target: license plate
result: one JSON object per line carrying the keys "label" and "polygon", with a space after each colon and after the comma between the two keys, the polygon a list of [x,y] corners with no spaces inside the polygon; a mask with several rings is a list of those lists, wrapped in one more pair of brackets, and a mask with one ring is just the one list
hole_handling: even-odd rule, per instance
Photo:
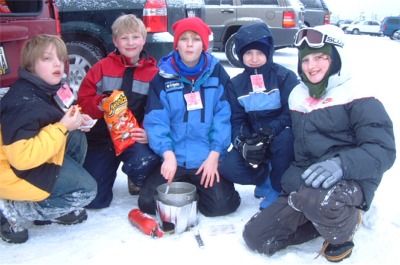
{"label": "license plate", "polygon": [[0,47],[0,75],[4,75],[10,72],[9,66],[6,57],[4,48],[1,45]]}

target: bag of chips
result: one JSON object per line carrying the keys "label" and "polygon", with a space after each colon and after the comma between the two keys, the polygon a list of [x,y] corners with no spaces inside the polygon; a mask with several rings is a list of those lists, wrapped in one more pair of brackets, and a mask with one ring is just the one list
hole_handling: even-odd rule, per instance
{"label": "bag of chips", "polygon": [[107,98],[103,99],[102,106],[104,110],[104,118],[111,136],[112,140],[114,144],[115,150],[117,156],[123,152],[127,148],[133,145],[135,142],[132,137],[133,129],[139,127],[135,117],[128,107],[128,101],[123,91],[114,90],[111,95]]}

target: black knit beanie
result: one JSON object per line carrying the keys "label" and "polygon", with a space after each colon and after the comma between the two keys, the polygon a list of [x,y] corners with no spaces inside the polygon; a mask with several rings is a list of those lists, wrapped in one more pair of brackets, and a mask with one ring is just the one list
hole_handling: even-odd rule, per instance
{"label": "black knit beanie", "polygon": [[268,43],[266,39],[259,39],[259,40],[252,42],[243,47],[240,51],[240,52],[242,56],[248,51],[254,49],[258,50],[264,53],[264,54],[268,59],[269,53],[269,47]]}

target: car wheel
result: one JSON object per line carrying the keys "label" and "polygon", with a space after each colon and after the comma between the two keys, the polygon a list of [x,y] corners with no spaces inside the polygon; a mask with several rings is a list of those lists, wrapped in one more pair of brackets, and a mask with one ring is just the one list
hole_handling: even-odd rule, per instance
{"label": "car wheel", "polygon": [[69,60],[69,75],[68,73],[69,84],[75,95],[76,96],[82,82],[84,78],[89,70],[97,61],[101,59],[105,56],[98,47],[88,43],[80,42],[66,42]]}
{"label": "car wheel", "polygon": [[236,67],[243,67],[240,62],[236,53],[235,48],[235,39],[236,33],[235,33],[231,35],[227,41],[225,47],[225,53],[229,63],[233,66]]}
{"label": "car wheel", "polygon": [[357,29],[353,29],[352,32],[352,34],[357,35],[361,34],[359,33],[361,32]]}
{"label": "car wheel", "polygon": [[391,34],[390,39],[394,40],[398,39],[400,34],[400,30],[396,30],[398,31],[394,31],[392,35]]}

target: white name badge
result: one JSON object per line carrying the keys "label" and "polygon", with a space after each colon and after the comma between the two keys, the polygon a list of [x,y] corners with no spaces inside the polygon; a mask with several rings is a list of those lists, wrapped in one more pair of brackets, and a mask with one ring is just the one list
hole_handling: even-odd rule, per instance
{"label": "white name badge", "polygon": [[195,91],[197,92],[192,92],[184,95],[187,105],[187,110],[189,111],[191,110],[202,109],[203,107],[199,91]]}
{"label": "white name badge", "polygon": [[251,81],[253,92],[262,92],[266,90],[264,83],[263,77],[262,74],[259,74],[255,75],[250,75]]}

